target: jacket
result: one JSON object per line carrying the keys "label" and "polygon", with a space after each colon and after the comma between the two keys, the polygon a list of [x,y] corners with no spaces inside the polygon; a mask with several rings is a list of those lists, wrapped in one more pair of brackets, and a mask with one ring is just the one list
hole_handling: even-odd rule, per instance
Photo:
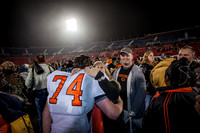
{"label": "jacket", "polygon": [[146,86],[147,94],[152,95],[154,95],[156,93],[156,89],[152,86],[150,79],[150,73],[153,68],[154,67],[146,63],[142,63],[140,66],[140,67],[142,70],[144,74],[146,81]]}
{"label": "jacket", "polygon": [[[50,67],[46,64],[38,64],[43,68],[44,72],[42,74],[38,75],[35,71],[34,69],[34,81],[33,90],[41,90],[47,88],[47,76],[52,72],[50,71],[54,71],[52,67]],[[32,69],[30,69],[27,77],[25,83],[28,88],[30,88],[33,82],[32,79]]]}
{"label": "jacket", "polygon": [[162,88],[157,88],[158,91],[155,96],[154,96],[152,101],[146,111],[143,120],[143,128],[142,128],[144,133],[154,132],[155,133],[189,133],[187,132],[193,133],[199,130],[200,120],[194,106],[195,102],[195,96],[198,94],[190,87],[181,88],[169,87],[160,87]]}
{"label": "jacket", "polygon": [[[137,119],[142,118],[145,110],[145,106],[146,88],[146,84],[144,75],[140,68],[136,65],[133,65],[132,69],[129,74],[127,80],[127,107],[128,105],[127,109],[129,110],[123,112],[128,112],[132,111],[135,119]],[[114,71],[113,76],[114,79],[117,80],[119,72],[120,72],[121,66]],[[129,118],[124,118],[124,120],[128,119]],[[126,114],[125,116],[127,116]]]}
{"label": "jacket", "polygon": [[195,80],[196,82],[194,86],[192,86],[194,90],[198,92],[199,94],[200,92],[200,63],[199,63],[195,61],[194,60],[191,64],[191,67],[193,71],[195,74]]}

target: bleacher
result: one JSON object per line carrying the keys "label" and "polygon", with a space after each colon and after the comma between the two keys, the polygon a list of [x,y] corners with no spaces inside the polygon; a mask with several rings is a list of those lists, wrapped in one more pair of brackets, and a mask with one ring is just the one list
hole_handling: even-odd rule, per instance
{"label": "bleacher", "polygon": [[[163,33],[159,33],[143,36],[145,37],[135,38],[124,40],[108,42],[95,42],[75,48],[73,47],[48,47],[44,48],[40,47],[34,48],[0,48],[0,64],[7,60],[14,62],[16,64],[21,64],[30,63],[29,60],[32,61],[38,53],[44,53],[46,56],[48,62],[54,62],[59,60],[68,58],[69,60],[73,59],[76,55],[81,54],[85,54],[89,56],[93,59],[94,59],[99,56],[102,60],[107,60],[107,58],[111,58],[118,55],[119,50],[123,47],[125,46],[129,46],[133,51],[133,55],[136,56],[143,56],[144,52],[151,50],[154,52],[155,56],[159,56],[162,54],[177,55],[178,50],[180,46],[188,44],[195,48],[196,53],[200,53],[199,43],[200,45],[200,27],[195,27],[197,28],[186,29],[186,31],[184,30],[167,32]],[[194,33],[191,31],[195,31]],[[171,48],[170,50],[168,49]]]}
{"label": "bleacher", "polygon": [[4,49],[4,52],[9,55],[12,55],[19,56],[23,53],[25,53],[25,49],[15,48],[8,48]]}

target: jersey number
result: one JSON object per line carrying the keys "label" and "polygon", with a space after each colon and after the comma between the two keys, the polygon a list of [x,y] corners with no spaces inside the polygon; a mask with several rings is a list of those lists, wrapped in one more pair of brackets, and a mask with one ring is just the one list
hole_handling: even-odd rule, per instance
{"label": "jersey number", "polygon": [[[74,100],[72,100],[72,105],[75,106],[81,106],[82,104],[82,100],[81,102],[80,97],[82,94],[81,85],[84,74],[79,74],[76,78],[70,85],[67,89],[66,95],[74,95]],[[53,80],[54,82],[58,80],[59,79],[61,79],[61,81],[58,86],[58,87],[53,95],[49,100],[49,103],[56,104],[57,102],[57,97],[63,87],[64,84],[67,78],[67,76],[60,76],[56,75]]]}

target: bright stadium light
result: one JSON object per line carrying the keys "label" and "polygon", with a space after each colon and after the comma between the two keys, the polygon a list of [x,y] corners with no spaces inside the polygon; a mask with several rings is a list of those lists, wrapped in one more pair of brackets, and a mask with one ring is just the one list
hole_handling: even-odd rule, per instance
{"label": "bright stadium light", "polygon": [[74,19],[71,19],[67,20],[67,30],[70,31],[77,31],[77,23],[76,19],[72,18]]}

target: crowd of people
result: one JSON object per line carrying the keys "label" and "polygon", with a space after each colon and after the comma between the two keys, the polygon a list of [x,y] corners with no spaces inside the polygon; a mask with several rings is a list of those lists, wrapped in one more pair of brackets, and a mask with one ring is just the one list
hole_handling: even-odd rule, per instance
{"label": "crowd of people", "polygon": [[[190,45],[185,45],[179,50],[177,58],[168,57],[160,61],[156,60],[152,51],[145,52],[140,62],[133,55],[133,51],[128,47],[122,48],[119,53],[119,58],[114,58],[107,61],[97,59],[93,61],[87,55],[78,55],[73,60],[68,62],[61,66],[58,66],[58,63],[47,63],[44,54],[38,54],[32,64],[23,66],[16,69],[16,64],[10,61],[6,61],[1,65],[0,70],[0,132],[5,133],[13,131],[11,123],[27,113],[35,133],[80,133],[87,133],[91,132],[96,133],[106,133],[110,132],[121,133],[144,133],[148,132],[167,133],[171,132],[178,133],[195,132],[199,130],[197,125],[200,125],[200,63],[196,61],[194,49]],[[29,133],[30,128],[27,127]]]}

